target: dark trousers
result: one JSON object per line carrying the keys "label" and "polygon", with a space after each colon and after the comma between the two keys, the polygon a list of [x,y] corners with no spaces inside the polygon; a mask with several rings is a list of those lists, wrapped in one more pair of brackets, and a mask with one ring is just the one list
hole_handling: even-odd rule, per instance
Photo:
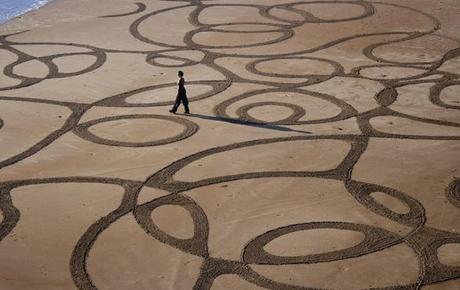
{"label": "dark trousers", "polygon": [[181,103],[181,101],[184,106],[186,114],[187,113],[189,112],[188,101],[187,97],[185,93],[178,93],[177,97],[176,98],[175,103],[172,109],[172,111],[176,112],[178,108]]}

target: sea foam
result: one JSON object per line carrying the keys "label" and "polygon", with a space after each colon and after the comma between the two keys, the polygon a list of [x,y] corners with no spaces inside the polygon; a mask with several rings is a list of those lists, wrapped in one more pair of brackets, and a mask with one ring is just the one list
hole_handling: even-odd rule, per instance
{"label": "sea foam", "polygon": [[4,23],[13,18],[19,16],[28,12],[39,8],[51,1],[52,0],[0,0],[0,23]]}

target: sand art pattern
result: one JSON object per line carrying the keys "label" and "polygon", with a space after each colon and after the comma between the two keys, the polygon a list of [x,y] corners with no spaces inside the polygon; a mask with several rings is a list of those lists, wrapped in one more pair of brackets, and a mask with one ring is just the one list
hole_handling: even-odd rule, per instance
{"label": "sand art pattern", "polygon": [[[22,217],[21,210],[15,204],[14,191],[23,187],[56,184],[103,184],[121,188],[123,192],[119,206],[100,214],[74,243],[68,270],[76,287],[81,290],[102,289],[88,264],[98,239],[124,218],[133,216],[139,228],[153,240],[199,260],[198,274],[188,289],[218,289],[217,280],[230,275],[240,280],[233,289],[246,285],[247,289],[326,289],[313,284],[294,282],[272,274],[275,270],[312,266],[363,258],[400,246],[408,247],[416,257],[417,276],[414,280],[379,285],[371,289],[416,289],[460,278],[460,263],[447,263],[439,255],[439,249],[460,246],[460,233],[428,224],[425,204],[411,194],[378,183],[366,182],[355,177],[354,170],[369,149],[371,140],[438,141],[460,142],[460,124],[458,116],[450,118],[401,109],[401,95],[409,88],[421,86],[427,90],[428,102],[440,112],[460,113],[459,99],[445,98],[445,92],[460,85],[460,71],[445,69],[447,64],[460,59],[460,41],[440,35],[441,21],[426,13],[403,5],[369,1],[296,1],[271,4],[247,4],[217,1],[165,1],[168,5],[159,10],[146,3],[132,3],[132,11],[99,16],[99,20],[134,19],[125,29],[145,47],[151,44],[152,50],[104,48],[82,43],[16,41],[24,32],[0,36],[0,49],[16,56],[16,60],[4,65],[2,73],[12,81],[0,83],[0,103],[49,105],[62,107],[70,112],[62,118],[62,127],[51,130],[29,147],[0,160],[0,172],[40,153],[71,133],[76,138],[108,148],[117,147],[125,150],[154,149],[198,138],[205,121],[285,134],[279,137],[259,138],[206,147],[186,156],[170,157],[166,166],[148,173],[145,180],[95,176],[61,176],[0,181],[0,210],[3,215],[0,226],[0,242],[13,234]],[[255,229],[244,239],[238,256],[210,249],[209,240],[214,228],[211,216],[220,215],[201,203],[203,192],[215,192],[211,199],[219,200],[220,190],[229,193],[232,185],[241,183],[247,194],[254,188],[270,182],[325,185],[327,191],[336,189],[359,204],[359,211],[375,216],[374,220],[346,218],[308,218],[308,213],[299,214],[296,223],[274,223],[266,230]],[[225,78],[187,81],[187,87],[204,86],[209,90],[189,96],[192,113],[201,104],[212,101],[212,114],[208,116],[166,115],[174,99],[135,100],[136,94],[152,95],[159,90],[175,88],[175,83],[155,83],[88,102],[57,100],[45,97],[8,96],[10,92],[36,86],[49,80],[77,78],[100,70],[118,54],[144,57],[146,65],[161,68],[186,69],[201,64]],[[346,147],[332,166],[288,167],[281,168],[255,164],[246,171],[237,172],[217,166],[210,176],[199,175],[200,165],[214,162],[223,156],[273,148],[295,146]],[[319,30],[378,17],[379,12],[394,9],[424,20],[428,25],[398,31],[381,26],[374,32],[358,31],[297,50],[282,45],[295,40],[300,30],[311,26]],[[305,232],[323,232],[328,230],[361,236],[354,244],[319,252],[291,253],[273,248],[277,241]],[[112,122],[133,122],[163,122],[180,128],[169,135],[151,140],[121,140],[91,129]],[[456,44],[439,58],[418,60],[384,56],[381,52],[384,47],[434,36]],[[337,80],[375,83],[376,93],[371,95],[373,105],[364,109],[346,98],[318,89]],[[155,211],[168,206],[182,209],[193,230],[189,235],[173,235],[174,230],[162,228],[155,220]],[[190,30],[180,31],[182,39],[171,33],[171,38],[155,38],[155,18],[173,14],[186,15]],[[328,50],[364,39],[369,40],[363,49],[354,52],[364,59],[354,65],[343,65],[340,60],[328,57]],[[460,178],[445,183],[443,196],[456,211],[460,206]],[[311,126],[336,126],[345,121],[356,123],[358,132],[309,133]],[[68,57],[92,59],[75,71],[62,70],[58,61]],[[131,109],[122,114],[85,118],[92,110],[114,108]],[[247,17],[210,20],[213,13],[221,9],[240,12]],[[347,6],[351,14],[332,17],[318,13],[336,5]],[[40,46],[55,47],[63,52],[36,56],[26,51]],[[45,73],[33,76],[19,68],[32,62],[44,66]],[[398,131],[383,125],[381,120],[398,123],[419,124],[422,129],[413,131],[409,125]],[[287,112],[278,119],[264,120],[264,109],[275,108]],[[157,190],[165,193],[149,200],[138,199],[144,190]],[[404,209],[399,210],[379,201],[378,196],[384,200],[392,200]],[[135,113],[139,109],[160,108],[165,114],[147,112]],[[0,115],[0,133],[9,123]],[[309,109],[310,105],[327,108],[327,112]],[[151,289],[160,289],[153,278]],[[231,91],[239,85],[246,91]],[[212,42],[214,35],[221,41]],[[156,253],[144,253],[154,258]],[[294,65],[302,69],[288,69]],[[382,226],[384,222],[395,226]]]}

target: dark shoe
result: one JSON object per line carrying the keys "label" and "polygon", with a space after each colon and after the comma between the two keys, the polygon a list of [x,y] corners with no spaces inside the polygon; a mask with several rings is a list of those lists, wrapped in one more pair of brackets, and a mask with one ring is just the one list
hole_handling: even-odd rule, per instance
{"label": "dark shoe", "polygon": [[170,113],[176,114],[176,111],[174,110],[169,110]]}
{"label": "dark shoe", "polygon": [[183,113],[187,114],[190,114],[190,111],[186,111]]}

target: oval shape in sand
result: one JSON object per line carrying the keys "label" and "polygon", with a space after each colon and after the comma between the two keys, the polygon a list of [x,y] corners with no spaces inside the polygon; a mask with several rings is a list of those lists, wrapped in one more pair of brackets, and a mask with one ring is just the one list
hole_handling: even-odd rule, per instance
{"label": "oval shape in sand", "polygon": [[391,196],[385,193],[381,192],[374,192],[369,195],[376,201],[376,202],[384,206],[390,210],[396,213],[401,214],[405,214],[409,212],[410,208],[405,204],[398,199]]}
{"label": "oval shape in sand", "polygon": [[351,146],[347,142],[339,140],[297,140],[293,141],[281,141],[264,144],[257,144],[216,153],[197,160],[186,166],[174,175],[175,179],[183,181],[193,181],[208,178],[253,172],[288,171],[320,171],[336,168],[349,152]]}
{"label": "oval shape in sand", "polygon": [[[188,120],[174,116],[168,116],[148,114],[141,114],[137,115],[124,115],[108,117],[94,120],[78,125],[74,130],[75,134],[84,139],[94,143],[112,146],[133,147],[137,147],[158,146],[182,140],[191,136],[198,130],[198,126],[194,123]],[[182,127],[182,130],[173,131],[174,135],[169,135],[165,137],[163,132],[167,131],[171,131],[171,123],[175,123],[172,128],[178,124]]]}
{"label": "oval shape in sand", "polygon": [[194,225],[193,220],[190,214],[187,210],[180,206],[174,205],[163,205],[153,210],[151,214],[152,219],[157,226],[163,231],[172,236],[179,239],[190,239],[194,237]]}
{"label": "oval shape in sand", "polygon": [[441,92],[440,95],[441,102],[442,101],[446,104],[460,107],[460,85],[455,85],[444,88]]}
{"label": "oval shape in sand", "polygon": [[370,79],[381,80],[395,79],[399,79],[412,78],[426,73],[426,70],[418,68],[407,67],[397,66],[373,66],[371,67],[367,67],[360,69],[359,74]]}
{"label": "oval shape in sand", "polygon": [[[290,233],[273,240],[264,246],[264,248],[268,253],[279,256],[301,256],[317,254],[350,248],[362,242],[365,236],[362,232],[338,229],[311,229]],[[290,245],[287,248],[286,245]]]}
{"label": "oval shape in sand", "polygon": [[17,64],[13,69],[13,73],[23,77],[34,78],[45,78],[48,76],[49,72],[49,67],[44,63],[38,60],[34,59],[28,61]]}
{"label": "oval shape in sand", "polygon": [[440,262],[442,264],[455,267],[460,267],[460,243],[449,243],[443,245],[437,249],[437,255]]}
{"label": "oval shape in sand", "polygon": [[[290,58],[270,59],[262,61],[256,63],[255,68],[259,73],[270,75],[275,75],[279,77],[303,76],[307,77],[311,75],[329,75],[333,74],[336,70],[332,64],[328,62],[317,59],[312,59],[289,57]],[[300,73],[293,74],[293,72],[302,72]]]}

